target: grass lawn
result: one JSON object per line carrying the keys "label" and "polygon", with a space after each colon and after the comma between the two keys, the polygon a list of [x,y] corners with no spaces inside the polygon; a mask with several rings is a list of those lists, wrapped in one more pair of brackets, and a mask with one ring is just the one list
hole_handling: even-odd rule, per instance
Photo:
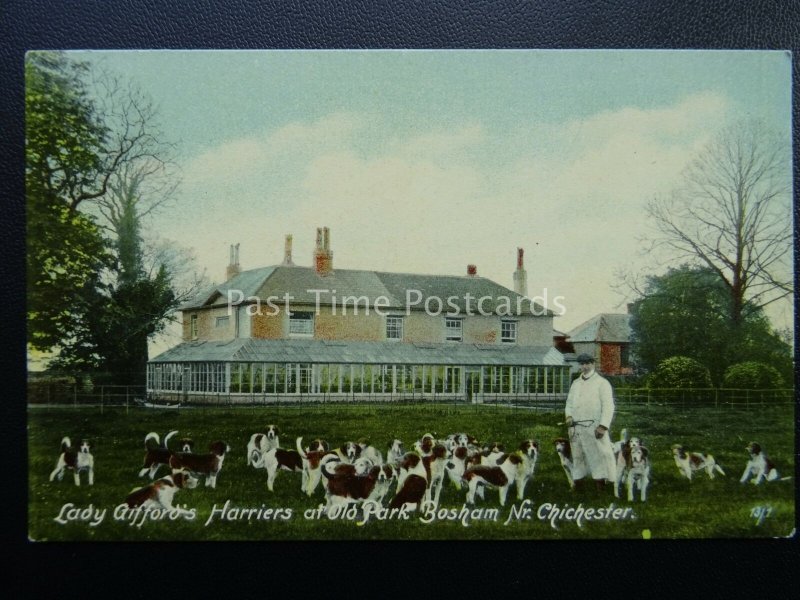
{"label": "grass lawn", "polygon": [[[36,541],[143,540],[219,541],[234,540],[405,540],[728,538],[782,537],[792,535],[795,527],[795,479],[756,486],[738,484],[747,459],[744,444],[757,439],[784,475],[794,475],[794,405],[738,409],[618,405],[612,431],[615,440],[623,427],[642,438],[651,455],[652,479],[646,503],[615,499],[610,489],[601,496],[594,492],[579,496],[571,492],[551,442],[564,433],[562,413],[496,406],[404,405],[202,408],[171,410],[30,407],[28,411],[29,538]],[[499,440],[511,449],[527,436],[539,439],[542,449],[535,477],[526,490],[525,503],[518,502],[513,486],[506,507],[499,507],[496,490],[487,490],[485,501],[478,500],[474,513],[462,519],[465,494],[446,483],[440,501],[440,519],[411,512],[410,519],[375,519],[358,526],[359,519],[318,517],[314,511],[325,499],[320,488],[311,499],[300,492],[300,474],[280,472],[272,494],[266,488],[267,471],[246,466],[246,440],[270,422],[280,426],[282,447],[293,448],[297,435],[308,441],[319,436],[334,444],[366,437],[385,454],[390,440],[398,436],[408,448],[427,431],[442,436],[464,430],[484,442]],[[172,428],[193,439],[202,451],[214,440],[223,439],[231,446],[215,489],[202,487],[177,493],[176,503],[195,510],[194,520],[130,522],[114,511],[132,489],[146,482],[138,477],[144,453],[143,439],[152,430],[162,436]],[[84,436],[92,440],[96,474],[94,486],[74,486],[70,473],[61,481],[49,482],[64,434],[75,443]],[[711,480],[703,473],[690,482],[680,476],[670,453],[673,443],[713,454],[727,475]],[[574,519],[551,522],[547,513],[554,508],[607,509],[612,502],[619,510],[616,517],[584,521],[579,526]],[[228,508],[281,509],[279,518],[220,518],[220,509],[228,503]],[[91,512],[97,510],[103,519],[96,526],[79,518]],[[77,520],[68,520],[72,506],[83,511]]]}

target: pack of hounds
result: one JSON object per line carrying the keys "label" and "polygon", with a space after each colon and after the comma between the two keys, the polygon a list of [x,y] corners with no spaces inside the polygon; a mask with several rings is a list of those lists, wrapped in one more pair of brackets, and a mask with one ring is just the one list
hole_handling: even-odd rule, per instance
{"label": "pack of hounds", "polygon": [[[295,448],[281,448],[278,427],[270,424],[264,432],[251,434],[246,450],[247,466],[267,471],[267,488],[272,493],[276,478],[281,471],[301,473],[301,492],[311,497],[320,486],[325,492],[327,514],[345,505],[372,501],[381,504],[394,488],[388,508],[414,510],[428,505],[437,506],[446,478],[456,489],[466,491],[466,504],[475,505],[476,496],[485,501],[485,488],[497,489],[500,506],[505,506],[511,486],[515,486],[517,499],[522,501],[527,483],[533,480],[540,454],[539,441],[525,438],[509,452],[501,442],[481,444],[468,433],[455,433],[442,438],[426,433],[407,451],[400,439],[391,440],[385,454],[365,440],[349,441],[333,448],[326,440],[315,439],[305,446],[302,437],[296,437]],[[224,441],[211,442],[207,453],[195,453],[192,439],[178,439],[175,449],[170,449],[170,441],[179,431],[170,431],[162,439],[153,431],[144,437],[145,454],[139,477],[148,476],[152,483],[134,489],[124,501],[129,507],[146,506],[174,511],[173,499],[179,490],[196,488],[203,477],[207,487],[215,488],[217,479],[230,448]],[[627,487],[627,500],[633,502],[637,492],[640,500],[645,503],[651,479],[650,453],[639,437],[631,437],[624,428],[620,439],[613,444],[616,466],[613,494],[619,499],[623,488]],[[62,479],[65,472],[72,471],[75,485],[80,486],[80,474],[86,472],[89,486],[94,483],[94,459],[89,441],[85,439],[74,449],[69,437],[64,437],[55,469],[50,473],[50,481]],[[681,475],[689,479],[704,470],[710,479],[726,474],[711,454],[689,450],[676,443],[672,448],[672,455]],[[757,441],[745,446],[749,457],[740,481],[754,484],[791,479],[780,475]],[[565,438],[556,438],[553,444],[570,487],[575,488],[570,441]],[[171,471],[168,475],[155,479],[157,472],[163,465]]]}
{"label": "pack of hounds", "polygon": [[282,471],[301,473],[301,492],[311,497],[319,486],[324,489],[326,500],[325,509],[328,514],[345,505],[372,501],[382,504],[394,485],[394,493],[388,504],[389,509],[415,510],[427,504],[438,506],[442,487],[447,478],[456,488],[466,490],[466,502],[474,505],[476,496],[485,499],[485,488],[498,489],[500,505],[505,505],[511,487],[515,485],[517,498],[522,500],[526,486],[533,479],[539,455],[539,443],[532,439],[522,440],[515,449],[507,452],[501,443],[480,446],[474,437],[464,433],[454,433],[440,439],[428,432],[415,442],[411,451],[406,451],[402,440],[393,439],[387,448],[385,459],[382,451],[363,440],[346,442],[336,447],[321,439],[315,439],[305,446],[302,437],[295,438],[295,449],[281,448],[278,427],[270,424],[265,432],[252,434],[247,445],[246,464],[267,470],[267,488],[273,492],[276,477]]}

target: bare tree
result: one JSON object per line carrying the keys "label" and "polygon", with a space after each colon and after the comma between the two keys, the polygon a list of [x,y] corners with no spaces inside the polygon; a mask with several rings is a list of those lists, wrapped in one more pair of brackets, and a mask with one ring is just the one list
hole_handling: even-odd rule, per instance
{"label": "bare tree", "polygon": [[723,281],[730,294],[734,324],[741,324],[744,311],[760,309],[793,293],[791,260],[792,240],[791,171],[787,146],[776,134],[767,130],[759,122],[751,121],[722,130],[683,171],[681,184],[666,197],[655,198],[646,208],[659,233],[651,240],[653,247],[667,248],[676,261],[686,261],[708,267]]}

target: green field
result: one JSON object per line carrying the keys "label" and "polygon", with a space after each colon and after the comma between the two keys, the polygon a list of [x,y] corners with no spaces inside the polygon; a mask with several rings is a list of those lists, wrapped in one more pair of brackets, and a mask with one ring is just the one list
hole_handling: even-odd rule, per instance
{"label": "green field", "polygon": [[[647,503],[615,499],[610,489],[601,496],[594,492],[579,496],[570,491],[551,442],[563,433],[562,413],[498,406],[416,405],[196,408],[172,410],[31,407],[28,412],[29,538],[36,541],[119,540],[143,541],[306,540],[408,540],[726,538],[783,537],[793,535],[795,524],[795,479],[758,486],[738,484],[746,461],[745,443],[758,440],[784,475],[794,475],[794,406],[788,405],[743,409],[692,408],[683,410],[664,406],[618,406],[612,430],[615,440],[622,427],[643,439],[651,454],[652,478]],[[483,441],[501,440],[509,449],[531,435],[543,446],[534,481],[527,486],[524,505],[516,500],[516,490],[512,487],[506,507],[499,507],[496,490],[487,490],[486,499],[473,507],[482,510],[461,519],[465,493],[445,484],[439,508],[451,509],[456,518],[433,519],[412,513],[410,519],[375,519],[358,526],[359,519],[316,518],[312,511],[325,500],[320,488],[311,499],[300,492],[300,474],[280,472],[272,494],[266,488],[266,471],[245,465],[245,447],[251,433],[263,430],[269,422],[280,426],[282,447],[293,448],[297,435],[308,441],[319,436],[334,444],[366,437],[385,454],[389,440],[399,436],[408,448],[427,431],[442,436],[463,430]],[[131,522],[113,512],[131,490],[146,482],[137,476],[144,453],[143,438],[150,430],[162,435],[173,428],[192,438],[202,450],[215,439],[225,440],[231,447],[215,487],[180,491],[175,502],[195,511],[195,520]],[[92,439],[96,473],[94,486],[75,487],[69,474],[61,481],[48,482],[63,436]],[[713,453],[727,475],[710,481],[704,474],[691,481],[681,478],[671,456],[671,445],[680,442],[690,449]],[[545,518],[546,506],[606,509],[613,501],[616,507],[631,508],[626,518],[586,521],[562,520],[555,527]],[[265,509],[292,509],[289,519],[208,519],[228,502],[228,508]],[[84,510],[91,507],[105,513],[97,526],[78,519],[62,524],[70,507]]]}

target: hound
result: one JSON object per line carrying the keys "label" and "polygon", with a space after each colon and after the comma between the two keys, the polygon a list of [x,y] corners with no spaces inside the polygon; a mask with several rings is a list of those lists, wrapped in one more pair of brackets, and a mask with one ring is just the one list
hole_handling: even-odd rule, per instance
{"label": "hound", "polygon": [[75,485],[80,487],[80,472],[87,471],[88,485],[93,485],[94,479],[94,463],[93,456],[90,451],[91,446],[88,440],[83,439],[78,450],[72,448],[70,438],[65,436],[61,441],[61,453],[58,458],[56,466],[49,476],[49,481],[53,481],[57,477],[60,482],[63,477],[65,470],[69,469],[73,471]]}
{"label": "hound", "polygon": [[750,442],[746,448],[745,448],[749,454],[749,459],[746,465],[745,470],[739,482],[744,484],[749,479],[751,484],[758,485],[763,481],[790,480],[790,476],[781,478],[774,464],[766,455],[758,442]]}
{"label": "hound", "polygon": [[698,452],[687,452],[682,445],[676,444],[671,447],[676,465],[681,473],[691,481],[692,475],[695,471],[705,470],[710,479],[714,479],[716,471],[724,476],[725,472],[716,462],[714,458],[711,454],[705,454]]}

